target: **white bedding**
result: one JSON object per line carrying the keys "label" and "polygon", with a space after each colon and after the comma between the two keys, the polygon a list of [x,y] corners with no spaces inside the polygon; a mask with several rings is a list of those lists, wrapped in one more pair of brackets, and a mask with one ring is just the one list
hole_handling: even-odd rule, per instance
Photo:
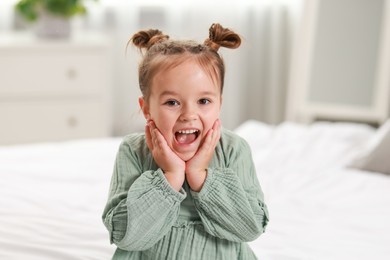
{"label": "white bedding", "polygon": [[[246,138],[251,146],[260,181],[270,213],[270,222],[265,234],[250,244],[260,259],[281,260],[294,259],[333,260],[390,259],[390,176],[382,174],[349,169],[345,166],[361,149],[364,143],[374,133],[374,129],[364,125],[317,123],[309,127],[286,122],[277,126],[266,125],[255,121],[249,121],[239,127],[236,132]],[[106,199],[114,160],[121,138],[110,138],[30,145],[6,146],[0,147],[0,259],[110,259],[115,247],[109,245],[108,236],[101,220],[101,215]]]}
{"label": "white bedding", "polygon": [[254,121],[246,123],[237,129],[238,133],[250,141],[258,173],[266,198],[270,213],[270,222],[266,232],[250,245],[260,259],[285,260],[343,260],[390,259],[390,176],[382,174],[351,169],[345,166],[360,153],[366,142],[374,133],[373,129],[364,125],[320,123],[309,126],[286,123],[272,127]]}
{"label": "white bedding", "polygon": [[106,199],[115,156],[120,140],[116,139],[100,139],[18,146],[0,147],[0,259],[9,260],[47,260],[110,259],[114,250],[109,244],[108,235],[102,223],[101,216]]}

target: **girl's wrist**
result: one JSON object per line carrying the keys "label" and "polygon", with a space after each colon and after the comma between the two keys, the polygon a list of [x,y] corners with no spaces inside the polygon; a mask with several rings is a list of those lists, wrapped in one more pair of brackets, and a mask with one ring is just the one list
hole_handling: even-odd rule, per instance
{"label": "girl's wrist", "polygon": [[204,170],[200,170],[192,172],[186,172],[186,178],[189,185],[192,191],[199,192],[202,188],[207,176],[207,169],[202,169]]}
{"label": "girl's wrist", "polygon": [[168,182],[172,187],[174,190],[178,191],[182,188],[185,178],[184,172],[164,172],[164,175]]}

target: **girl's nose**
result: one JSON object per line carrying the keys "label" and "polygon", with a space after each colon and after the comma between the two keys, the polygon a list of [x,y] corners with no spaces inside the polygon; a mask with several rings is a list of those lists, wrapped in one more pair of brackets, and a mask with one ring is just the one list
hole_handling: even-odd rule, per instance
{"label": "girl's nose", "polygon": [[197,119],[197,118],[196,114],[192,113],[183,113],[182,115],[181,113],[180,120],[183,121],[193,121]]}
{"label": "girl's nose", "polygon": [[179,121],[192,121],[197,119],[198,118],[197,115],[196,111],[192,109],[186,108],[181,114],[179,119],[181,120]]}

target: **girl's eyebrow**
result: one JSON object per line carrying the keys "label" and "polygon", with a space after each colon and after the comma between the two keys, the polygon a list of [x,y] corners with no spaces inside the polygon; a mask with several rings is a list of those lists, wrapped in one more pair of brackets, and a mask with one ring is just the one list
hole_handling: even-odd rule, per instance
{"label": "girl's eyebrow", "polygon": [[204,95],[205,96],[216,96],[219,94],[213,91],[204,91],[199,94],[202,96]]}
{"label": "girl's eyebrow", "polygon": [[[167,96],[173,96],[180,95],[177,92],[169,90],[167,90],[163,91],[160,95],[160,97]],[[203,91],[198,94],[201,96],[216,96],[219,94],[213,91]]]}
{"label": "girl's eyebrow", "polygon": [[173,91],[167,90],[163,91],[160,95],[161,96],[173,96],[177,95],[177,93]]}

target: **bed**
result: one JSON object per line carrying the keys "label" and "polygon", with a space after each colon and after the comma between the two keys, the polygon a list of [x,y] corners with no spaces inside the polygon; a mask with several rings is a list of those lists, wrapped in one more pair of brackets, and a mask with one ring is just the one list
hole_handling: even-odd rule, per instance
{"label": "bed", "polygon": [[[378,130],[364,124],[319,122],[308,125],[287,122],[277,125],[268,125],[258,121],[247,121],[234,130],[247,140],[252,149],[254,161],[270,213],[270,222],[265,233],[250,244],[259,259],[282,260],[328,259],[336,260],[355,259],[390,259],[390,178],[386,169],[379,172],[367,167],[367,154],[378,150],[378,144],[382,144],[379,150],[383,154],[390,145],[383,145],[384,130]],[[0,146],[0,259],[65,259],[110,259],[115,247],[109,244],[108,236],[101,220],[101,214],[106,201],[114,160],[121,138],[103,138],[20,145]]]}

